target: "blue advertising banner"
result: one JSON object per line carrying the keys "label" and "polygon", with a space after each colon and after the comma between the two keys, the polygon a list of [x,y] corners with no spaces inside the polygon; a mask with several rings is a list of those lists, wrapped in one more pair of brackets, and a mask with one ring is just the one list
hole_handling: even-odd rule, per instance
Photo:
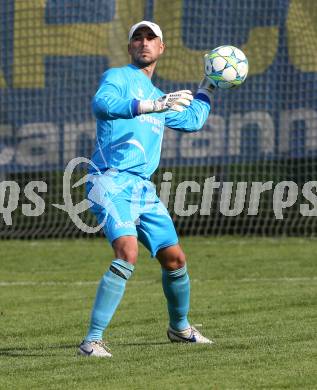
{"label": "blue advertising banner", "polygon": [[247,0],[243,2],[233,0],[159,1],[83,1],[42,0],[16,1],[2,0],[1,5],[0,26],[0,171],[6,172],[52,170],[60,170],[75,156],[89,157],[94,147],[95,125],[90,103],[102,73],[109,67],[123,65],[129,61],[127,53],[127,33],[130,25],[145,18],[153,20],[161,25],[167,46],[166,53],[160,62],[154,80],[155,85],[167,92],[182,88],[195,90],[203,74],[202,58],[204,53],[217,46],[229,44],[242,48],[250,60],[250,74],[244,85],[234,90],[216,92],[212,110],[207,123],[201,133],[183,134],[166,129],[163,147],[162,165],[205,165],[227,162],[238,162],[285,158],[309,158],[317,155],[317,20],[314,2],[309,0]]}

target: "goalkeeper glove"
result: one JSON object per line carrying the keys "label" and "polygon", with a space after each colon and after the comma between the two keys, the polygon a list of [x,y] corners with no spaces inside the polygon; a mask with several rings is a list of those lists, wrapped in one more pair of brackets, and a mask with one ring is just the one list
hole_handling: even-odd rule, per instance
{"label": "goalkeeper glove", "polygon": [[162,96],[156,100],[143,100],[139,101],[138,110],[138,114],[142,114],[154,112],[163,112],[169,109],[176,111],[181,112],[187,108],[190,104],[193,98],[191,91],[187,90],[182,90],[176,92],[167,94]]}
{"label": "goalkeeper glove", "polygon": [[207,54],[205,54],[204,59],[204,66],[205,76],[201,82],[199,84],[197,93],[201,93],[206,94],[210,101],[212,96],[212,95],[215,88],[212,84],[210,80],[207,76],[209,68],[210,68],[209,59],[209,55]]}
{"label": "goalkeeper glove", "polygon": [[207,76],[205,76],[198,86],[197,94],[201,93],[206,94],[210,101],[211,101],[212,96],[215,88],[212,84],[210,80]]}

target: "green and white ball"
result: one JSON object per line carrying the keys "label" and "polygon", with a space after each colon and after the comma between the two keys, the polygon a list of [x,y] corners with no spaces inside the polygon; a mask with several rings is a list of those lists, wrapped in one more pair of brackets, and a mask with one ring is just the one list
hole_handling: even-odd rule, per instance
{"label": "green and white ball", "polygon": [[205,55],[205,74],[216,88],[226,89],[241,85],[246,79],[248,72],[248,60],[244,53],[239,49],[233,46],[221,46],[214,49],[209,53]]}

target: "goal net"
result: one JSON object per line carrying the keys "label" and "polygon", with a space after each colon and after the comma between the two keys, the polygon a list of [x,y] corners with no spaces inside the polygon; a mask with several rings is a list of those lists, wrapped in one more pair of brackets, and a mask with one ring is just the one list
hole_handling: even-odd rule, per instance
{"label": "goal net", "polygon": [[166,129],[162,150],[161,164],[153,179],[174,220],[179,234],[317,235],[317,52],[317,9],[315,0],[102,0],[89,1],[39,0],[2,0],[0,17],[0,238],[17,238],[94,236],[82,226],[94,227],[97,223],[81,202],[84,197],[84,185],[76,182],[85,175],[87,163],[78,164],[67,183],[64,173],[69,162],[76,157],[90,158],[95,140],[95,125],[90,102],[97,88],[101,74],[108,68],[128,63],[127,36],[130,25],[144,19],[153,20],[161,26],[167,48],[158,65],[153,82],[165,92],[181,89],[196,90],[203,73],[202,55],[216,46],[230,44],[241,48],[248,56],[250,67],[248,79],[244,85],[234,90],[215,92],[210,115],[202,131],[190,134]]}

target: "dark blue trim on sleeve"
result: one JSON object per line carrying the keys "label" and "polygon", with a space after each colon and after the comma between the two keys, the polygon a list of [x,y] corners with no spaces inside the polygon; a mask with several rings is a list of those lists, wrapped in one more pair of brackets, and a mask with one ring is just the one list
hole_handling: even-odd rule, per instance
{"label": "dark blue trim on sleeve", "polygon": [[138,112],[139,100],[135,99],[133,99],[131,109],[132,107],[132,114],[134,118],[136,116],[140,114]]}
{"label": "dark blue trim on sleeve", "polygon": [[205,94],[200,92],[195,95],[195,99],[198,99],[203,101],[209,104],[211,104],[210,100],[207,94]]}

